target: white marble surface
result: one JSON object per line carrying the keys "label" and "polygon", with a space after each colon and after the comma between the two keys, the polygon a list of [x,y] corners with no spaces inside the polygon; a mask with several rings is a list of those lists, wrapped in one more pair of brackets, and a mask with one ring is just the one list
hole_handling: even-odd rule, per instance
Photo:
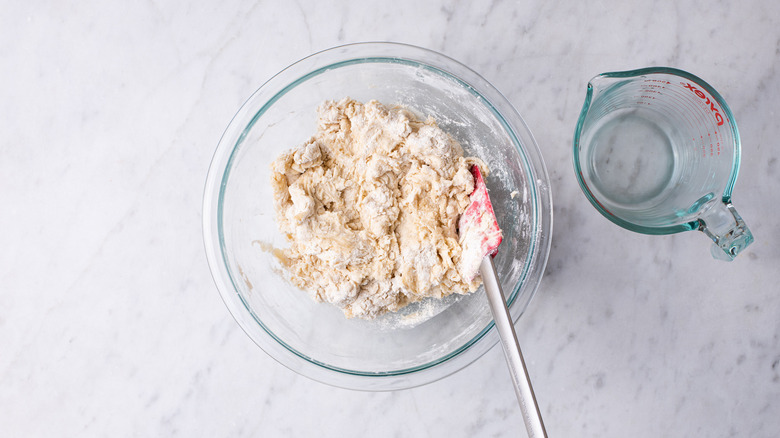
{"label": "white marble surface", "polygon": [[[0,341],[0,436],[380,436],[523,436],[525,432],[499,347],[454,376],[421,388],[391,393],[363,393],[332,388],[295,375],[257,348],[230,317],[211,280],[201,241],[201,197],[207,166],[222,131],[243,101],[274,73],[303,56],[342,43],[370,40],[406,42],[440,51],[471,66],[507,95],[534,132],[548,165],[554,192],[555,234],[547,271],[538,294],[517,327],[550,437],[774,437],[780,433],[780,194],[778,102],[780,98],[780,2],[761,0],[705,2],[445,2],[436,0],[380,2],[214,2],[210,7],[182,2],[5,2],[0,19]],[[735,113],[743,139],[743,161],[734,201],[757,241],[732,264],[711,260],[707,238],[699,232],[657,238],[630,233],[604,220],[583,197],[572,172],[570,143],[588,79],[599,72],[666,64],[701,75],[724,95]]]}

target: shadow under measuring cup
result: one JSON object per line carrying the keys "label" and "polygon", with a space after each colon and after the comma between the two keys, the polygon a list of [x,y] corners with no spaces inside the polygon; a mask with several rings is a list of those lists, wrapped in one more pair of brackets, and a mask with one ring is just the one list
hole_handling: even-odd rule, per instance
{"label": "shadow under measuring cup", "polygon": [[732,204],[731,195],[740,164],[740,142],[738,130],[731,111],[721,96],[705,82],[694,75],[678,69],[658,67],[597,75],[589,82],[585,101],[576,127],[573,144],[574,168],[581,188],[595,208],[614,223],[632,231],[656,235],[698,230],[703,232],[713,241],[712,254],[716,259],[731,260],[753,241],[753,236]]}

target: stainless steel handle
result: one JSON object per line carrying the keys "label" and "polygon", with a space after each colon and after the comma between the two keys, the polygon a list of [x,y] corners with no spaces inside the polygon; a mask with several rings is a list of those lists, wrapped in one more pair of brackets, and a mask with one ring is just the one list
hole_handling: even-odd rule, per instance
{"label": "stainless steel handle", "polygon": [[486,293],[498,332],[514,386],[516,395],[519,402],[524,422],[530,438],[547,437],[542,418],[534,393],[512,321],[501,286],[498,280],[492,257],[488,255],[483,258],[480,267],[480,272]]}

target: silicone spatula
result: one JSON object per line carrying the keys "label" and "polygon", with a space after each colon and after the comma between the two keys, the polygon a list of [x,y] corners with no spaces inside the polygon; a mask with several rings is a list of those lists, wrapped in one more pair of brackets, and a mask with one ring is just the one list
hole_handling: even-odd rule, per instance
{"label": "silicone spatula", "polygon": [[459,237],[463,250],[463,259],[462,272],[474,279],[477,269],[482,278],[484,287],[498,332],[529,437],[547,437],[538,405],[534,393],[501,285],[497,277],[493,259],[502,240],[502,235],[496,219],[484,180],[478,166],[474,165],[470,169],[475,181],[475,187],[470,197],[471,203],[459,220]]}

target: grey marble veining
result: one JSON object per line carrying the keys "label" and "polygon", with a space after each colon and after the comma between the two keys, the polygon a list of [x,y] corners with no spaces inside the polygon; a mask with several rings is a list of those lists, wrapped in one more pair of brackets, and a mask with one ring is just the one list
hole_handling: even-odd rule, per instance
{"label": "grey marble veining", "polygon": [[[411,2],[229,2],[199,7],[181,2],[8,3],[0,16],[0,244],[0,429],[3,436],[438,436],[523,436],[524,429],[500,350],[495,348],[460,373],[423,387],[392,393],[363,393],[332,388],[295,375],[257,348],[230,317],[210,278],[200,235],[202,186],[215,145],[234,112],[255,89],[285,66],[315,51],[343,43],[374,40],[406,42],[440,51],[472,67],[508,97],[533,131],[548,166],[554,197],[554,236],[549,262],[539,290],[517,328],[550,437],[775,436],[780,432],[780,228],[777,102],[780,98],[780,3],[752,0],[744,2]],[[723,95],[735,113],[743,144],[742,166],[732,199],[757,239],[734,263],[711,260],[706,236],[694,232],[670,236],[643,236],[618,228],[598,214],[579,191],[571,164],[571,140],[588,79],[601,72],[663,64],[687,70],[707,80]]]}

